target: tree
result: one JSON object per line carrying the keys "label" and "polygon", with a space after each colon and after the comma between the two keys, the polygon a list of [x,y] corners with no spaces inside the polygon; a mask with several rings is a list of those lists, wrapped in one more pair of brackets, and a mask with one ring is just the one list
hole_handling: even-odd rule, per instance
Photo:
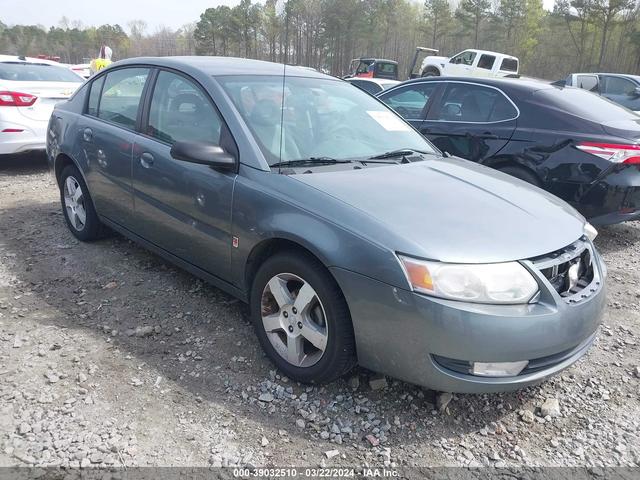
{"label": "tree", "polygon": [[473,33],[473,44],[474,48],[478,48],[479,42],[480,27],[483,20],[490,16],[491,9],[491,4],[489,0],[463,0],[456,11],[456,15],[461,21],[465,27],[465,30],[472,29]]}
{"label": "tree", "polygon": [[425,18],[428,24],[430,25],[432,34],[431,37],[431,48],[439,48],[440,44],[440,37],[448,30],[451,19],[451,10],[448,0],[425,0]]}

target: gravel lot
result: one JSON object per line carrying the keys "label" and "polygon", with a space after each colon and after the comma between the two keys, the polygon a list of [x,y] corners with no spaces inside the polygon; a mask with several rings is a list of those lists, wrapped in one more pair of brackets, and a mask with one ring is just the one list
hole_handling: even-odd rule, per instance
{"label": "gravel lot", "polygon": [[243,304],[117,235],[90,245],[77,242],[67,229],[60,210],[58,193],[42,156],[32,155],[0,160],[0,466],[37,465],[84,467],[104,465],[208,466],[213,465],[296,466],[342,465],[346,466],[537,465],[640,466],[640,221],[601,229],[597,243],[609,267],[609,307],[596,344],[582,361],[539,387],[502,395],[442,395],[358,369],[349,377],[327,386],[310,388],[281,377],[259,349]]}

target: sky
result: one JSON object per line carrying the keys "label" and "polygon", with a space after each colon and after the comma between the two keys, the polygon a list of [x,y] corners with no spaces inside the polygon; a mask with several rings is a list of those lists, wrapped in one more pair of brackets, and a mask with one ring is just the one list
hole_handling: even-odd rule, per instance
{"label": "sky", "polygon": [[[119,24],[128,31],[128,21],[142,19],[147,22],[149,32],[161,26],[177,28],[185,24],[198,21],[200,15],[206,8],[219,5],[236,5],[240,0],[110,0],[102,2],[94,0],[26,0],[29,8],[25,8],[25,0],[5,0],[1,0],[3,5],[0,20],[6,24],[40,24],[46,27],[57,26],[64,15],[70,20],[80,20],[84,26],[107,24]],[[553,6],[554,0],[543,0],[545,7],[550,10]]]}

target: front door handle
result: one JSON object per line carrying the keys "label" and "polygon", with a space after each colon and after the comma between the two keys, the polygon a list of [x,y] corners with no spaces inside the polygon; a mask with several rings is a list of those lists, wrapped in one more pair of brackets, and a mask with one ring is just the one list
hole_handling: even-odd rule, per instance
{"label": "front door handle", "polygon": [[92,129],[87,127],[83,131],[83,138],[85,142],[91,142],[92,140],[93,134]]}
{"label": "front door handle", "polygon": [[140,162],[141,166],[145,168],[149,168],[153,165],[154,161],[154,159],[153,155],[147,152],[144,152],[140,157]]}

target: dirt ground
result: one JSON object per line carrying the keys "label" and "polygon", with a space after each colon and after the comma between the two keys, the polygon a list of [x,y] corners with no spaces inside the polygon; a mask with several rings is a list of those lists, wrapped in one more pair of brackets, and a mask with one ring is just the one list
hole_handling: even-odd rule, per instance
{"label": "dirt ground", "polygon": [[585,359],[542,385],[510,394],[442,396],[389,378],[380,390],[371,373],[360,368],[344,379],[320,388],[300,385],[281,377],[259,348],[243,304],[118,235],[89,245],[75,240],[64,224],[57,191],[42,154],[0,159],[0,466],[26,465],[59,466],[307,466],[334,465],[354,466],[531,465],[640,466],[640,221],[601,229],[597,242],[609,268],[609,306],[596,343]]}

